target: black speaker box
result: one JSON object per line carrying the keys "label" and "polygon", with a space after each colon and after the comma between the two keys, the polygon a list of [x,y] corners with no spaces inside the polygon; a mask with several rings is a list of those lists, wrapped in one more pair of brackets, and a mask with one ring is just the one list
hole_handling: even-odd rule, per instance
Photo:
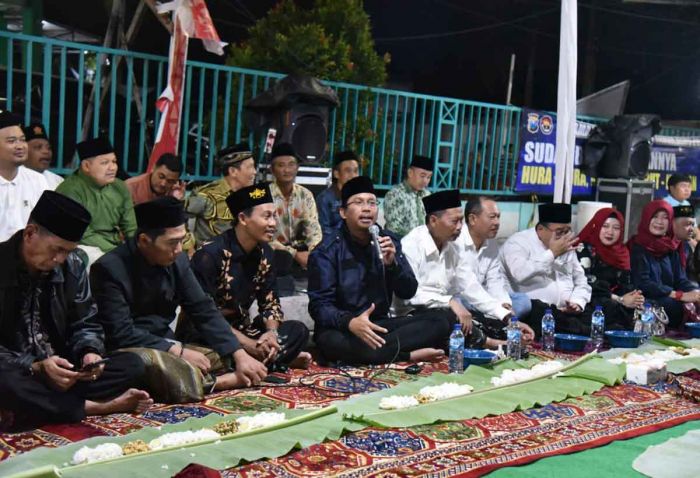
{"label": "black speaker box", "polygon": [[303,164],[319,164],[324,160],[328,131],[328,121],[329,109],[325,106],[299,103],[286,110],[280,112],[270,125],[277,130],[276,143],[290,143],[301,160]]}

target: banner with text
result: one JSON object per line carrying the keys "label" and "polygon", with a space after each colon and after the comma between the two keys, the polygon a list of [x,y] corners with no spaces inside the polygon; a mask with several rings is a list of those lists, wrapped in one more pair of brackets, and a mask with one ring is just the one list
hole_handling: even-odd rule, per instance
{"label": "banner with text", "polygon": [[[515,191],[521,193],[533,193],[545,195],[553,195],[555,166],[554,162],[556,138],[556,115],[535,110],[523,109],[520,131],[520,146]],[[666,180],[674,173],[684,173],[690,176],[693,188],[693,196],[700,197],[697,190],[697,174],[700,167],[700,148],[659,146],[653,145],[648,175],[645,179],[656,183],[656,197],[666,196]],[[573,195],[592,195],[596,179],[589,177],[580,171],[579,166],[582,157],[583,145],[594,125],[577,121]]]}

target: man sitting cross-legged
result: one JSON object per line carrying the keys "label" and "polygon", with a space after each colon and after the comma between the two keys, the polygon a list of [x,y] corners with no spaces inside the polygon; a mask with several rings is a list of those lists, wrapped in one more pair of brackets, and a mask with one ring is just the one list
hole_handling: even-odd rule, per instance
{"label": "man sitting cross-legged", "polygon": [[[414,311],[441,309],[451,311],[453,319],[460,322],[466,337],[466,347],[471,348],[494,348],[505,343],[505,323],[496,319],[503,309],[503,314],[508,315],[509,311],[504,309],[498,299],[493,298],[483,290],[462,247],[457,243],[463,223],[461,204],[458,190],[439,191],[423,199],[426,224],[415,228],[404,237],[401,242],[405,254],[418,280],[418,291],[411,299],[395,301],[398,314]],[[474,319],[471,312],[463,305],[460,295],[468,297],[470,301],[476,305],[474,313],[478,317]],[[533,337],[532,331],[523,323],[525,335],[528,339]],[[486,318],[485,313],[491,314],[493,318]]]}
{"label": "man sitting cross-legged", "polygon": [[536,227],[516,233],[509,238],[501,248],[501,259],[511,286],[515,292],[526,293],[533,302],[532,312],[527,320],[539,335],[544,308],[551,308],[555,315],[557,332],[562,332],[587,335],[590,333],[590,317],[593,310],[589,305],[592,291],[581,265],[574,250],[577,239],[573,234],[571,228],[571,204],[549,204],[538,205],[539,219]]}
{"label": "man sitting cross-legged", "polygon": [[[207,392],[259,384],[266,375],[266,367],[245,352],[211,298],[203,291],[192,271],[188,257],[182,250],[182,243],[186,235],[185,226],[186,217],[182,203],[175,198],[167,197],[140,204],[135,208],[138,227],[136,236],[103,257],[92,266],[91,281],[101,320],[106,332],[108,348],[117,349],[128,348],[142,356],[148,367],[149,390],[156,400],[166,402],[200,401]],[[195,330],[190,342],[176,341],[169,324],[174,320],[177,306],[180,306]]]}
{"label": "man sitting cross-legged", "polygon": [[[277,226],[276,207],[267,184],[256,184],[231,193],[227,200],[233,219],[233,228],[205,243],[192,257],[192,267],[202,287],[214,300],[224,316],[231,325],[234,333],[245,350],[252,356],[266,364],[289,364],[294,367],[307,368],[311,359],[310,353],[301,351],[308,341],[309,331],[303,323],[293,320],[285,320],[275,288],[275,271],[273,265],[273,252],[269,244],[276,232]],[[188,335],[189,321],[183,320],[178,325],[178,334]],[[252,320],[249,314],[251,304],[257,300],[259,315]]]}
{"label": "man sitting cross-legged", "polygon": [[[132,387],[138,386],[144,373],[144,366],[138,356],[128,353],[105,354],[104,333],[96,317],[97,310],[91,295],[86,268],[75,250],[91,218],[86,209],[75,201],[52,191],[45,191],[31,213],[28,224],[0,246],[0,339],[0,408],[11,412],[13,418],[9,422],[3,417],[1,429],[35,427],[47,422],[76,422],[90,415],[124,412],[142,412],[153,403],[147,392]],[[90,366],[106,356],[109,362]]]}
{"label": "man sitting cross-legged", "polygon": [[410,317],[391,317],[390,306],[393,296],[407,300],[416,293],[417,281],[403,253],[398,240],[388,231],[380,231],[378,243],[382,255],[378,258],[377,245],[372,243],[369,230],[377,219],[377,200],[372,182],[368,177],[360,176],[347,182],[342,189],[340,214],[344,222],[334,235],[324,237],[323,242],[310,254],[309,269],[309,312],[315,322],[315,342],[327,360],[348,363],[383,364],[395,360],[410,361],[440,360],[443,356],[451,324],[449,310],[428,310]]}

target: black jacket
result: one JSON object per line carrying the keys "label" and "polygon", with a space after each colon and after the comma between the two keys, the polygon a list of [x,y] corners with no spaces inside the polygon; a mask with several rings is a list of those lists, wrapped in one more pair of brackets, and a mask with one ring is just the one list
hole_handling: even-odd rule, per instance
{"label": "black jacket", "polygon": [[181,306],[198,333],[197,342],[212,349],[222,356],[230,355],[240,348],[240,344],[211,298],[203,291],[190,266],[190,261],[185,253],[179,254],[172,265],[165,267],[149,265],[141,254],[133,238],[101,257],[92,267],[90,275],[94,296],[99,308],[99,318],[105,330],[108,350],[129,347],[145,347],[167,351],[172,345],[174,334],[169,325],[175,317],[176,307]]}
{"label": "black jacket", "polygon": [[[42,289],[41,306],[42,322],[47,331],[51,345],[55,353],[78,364],[85,353],[92,352],[104,355],[104,332],[96,317],[97,309],[92,297],[86,269],[78,254],[74,252],[68,255],[65,262],[46,275]],[[21,316],[21,293],[19,282],[19,272],[24,266],[20,259],[20,250],[23,234],[21,229],[7,241],[0,244],[0,326],[0,360],[6,361],[21,368],[28,369],[32,363],[46,357],[37,357],[29,353],[23,352],[27,331]]]}
{"label": "black jacket", "polygon": [[345,223],[333,235],[324,237],[323,242],[312,251],[309,258],[309,278],[308,289],[310,314],[318,328],[347,330],[350,320],[369,308],[373,302],[376,308],[370,318],[387,317],[394,294],[401,299],[410,299],[415,295],[418,284],[410,265],[402,252],[400,242],[394,234],[387,230],[381,230],[380,236],[390,236],[396,248],[395,262],[391,267],[387,267],[384,279],[372,245],[362,246],[352,239]]}

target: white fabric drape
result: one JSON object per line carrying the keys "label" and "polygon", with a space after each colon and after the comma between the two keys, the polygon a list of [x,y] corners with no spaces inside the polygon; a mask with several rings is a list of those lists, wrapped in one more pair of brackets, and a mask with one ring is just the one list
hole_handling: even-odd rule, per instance
{"label": "white fabric drape", "polygon": [[558,89],[556,133],[554,202],[562,203],[570,203],[572,194],[575,147],[576,117],[577,44],[577,0],[562,0]]}

